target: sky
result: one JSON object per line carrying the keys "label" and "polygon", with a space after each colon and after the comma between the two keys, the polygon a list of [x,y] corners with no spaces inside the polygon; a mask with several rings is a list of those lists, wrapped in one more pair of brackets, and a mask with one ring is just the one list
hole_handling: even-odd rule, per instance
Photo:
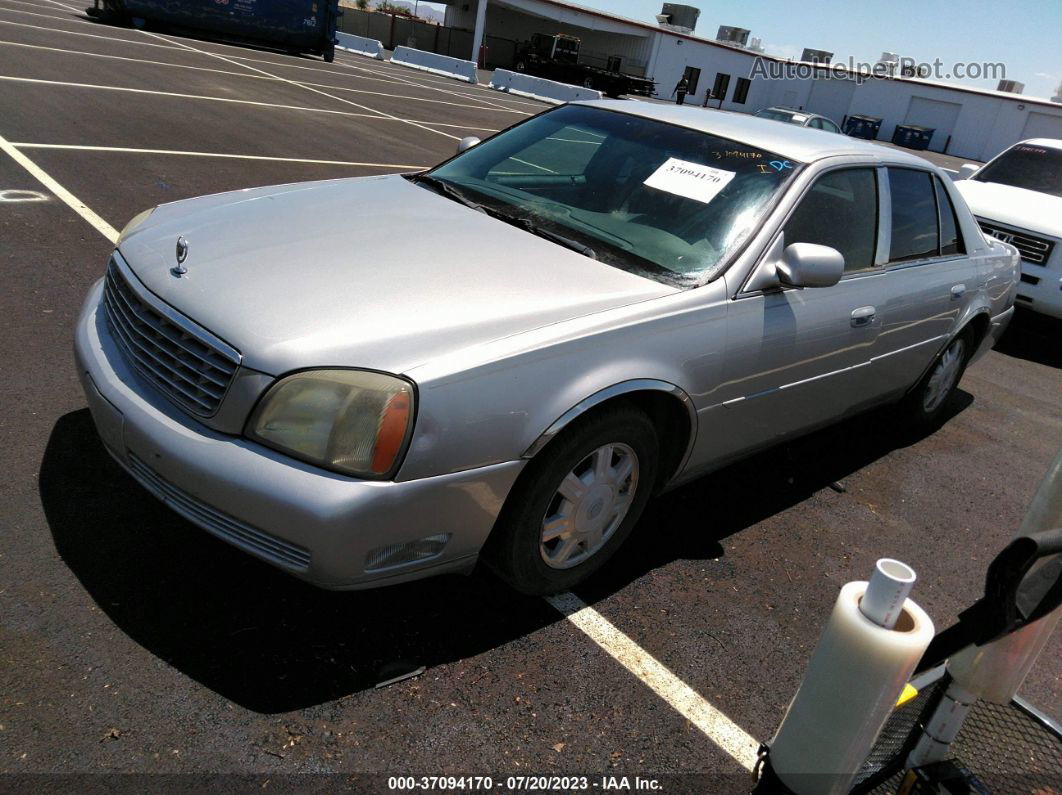
{"label": "sky", "polygon": [[[955,62],[1000,62],[1006,66],[1006,78],[1024,82],[1026,96],[1053,97],[1062,79],[1062,0],[708,0],[686,0],[685,4],[701,8],[696,34],[713,39],[720,24],[745,28],[761,40],[768,54],[798,58],[805,47],[834,51],[834,62],[847,62],[848,57],[874,64],[885,50],[926,62],[939,58],[946,74]],[[653,23],[663,3],[659,0],[572,0],[578,4]],[[947,79],[942,81],[995,89],[998,78],[973,80]]]}

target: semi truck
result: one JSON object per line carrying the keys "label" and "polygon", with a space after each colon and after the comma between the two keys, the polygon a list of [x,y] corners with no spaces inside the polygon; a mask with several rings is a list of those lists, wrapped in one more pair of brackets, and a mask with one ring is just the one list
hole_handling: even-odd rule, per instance
{"label": "semi truck", "polygon": [[608,96],[617,97],[626,94],[650,96],[655,92],[655,82],[650,79],[621,72],[618,67],[619,58],[610,59],[609,68],[596,67],[579,61],[580,39],[566,34],[550,35],[537,33],[517,47],[514,62],[515,71],[601,91]]}

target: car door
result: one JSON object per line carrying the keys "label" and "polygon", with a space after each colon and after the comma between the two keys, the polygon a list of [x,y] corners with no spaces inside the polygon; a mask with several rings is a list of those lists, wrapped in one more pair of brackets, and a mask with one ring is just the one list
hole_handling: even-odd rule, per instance
{"label": "car door", "polygon": [[802,197],[765,253],[765,258],[779,257],[786,246],[800,241],[834,247],[845,257],[845,273],[840,282],[830,287],[773,289],[738,293],[728,306],[725,359],[721,383],[710,395],[714,409],[702,415],[708,426],[699,439],[712,456],[729,457],[831,421],[868,399],[876,389],[869,367],[881,327],[878,306],[884,298],[880,271],[875,271],[879,199],[875,167],[840,167],[820,175]]}
{"label": "car door", "polygon": [[980,287],[979,278],[966,255],[966,249],[951,200],[939,177],[928,171],[912,168],[890,166],[881,170],[881,178],[888,180],[890,201],[889,256],[885,266],[888,298],[883,310],[883,325],[878,353],[874,365],[875,371],[898,391],[904,391],[917,381],[936,353],[954,331],[957,320]]}

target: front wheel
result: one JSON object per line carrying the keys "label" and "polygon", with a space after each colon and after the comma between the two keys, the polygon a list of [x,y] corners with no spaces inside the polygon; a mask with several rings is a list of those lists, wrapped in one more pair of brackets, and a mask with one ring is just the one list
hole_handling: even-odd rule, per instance
{"label": "front wheel", "polygon": [[584,419],[534,457],[510,496],[484,552],[484,560],[515,589],[527,594],[548,594],[570,589],[601,567],[625,541],[642,514],[657,475],[659,442],[651,421],[639,410],[623,407]]}
{"label": "front wheel", "polygon": [[953,339],[938,355],[919,383],[905,399],[901,407],[908,420],[917,426],[931,426],[940,420],[957,388],[973,350],[974,338],[970,331],[966,330]]}
{"label": "front wheel", "polygon": [[590,76],[586,76],[582,82],[582,87],[589,89],[594,89],[594,79]]}

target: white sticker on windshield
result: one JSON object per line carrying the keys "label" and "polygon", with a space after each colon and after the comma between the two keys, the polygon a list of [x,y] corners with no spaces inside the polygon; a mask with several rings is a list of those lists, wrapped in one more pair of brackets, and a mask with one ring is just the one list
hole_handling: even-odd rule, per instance
{"label": "white sticker on windshield", "polygon": [[650,187],[704,203],[709,203],[718,195],[735,176],[735,172],[723,170],[706,165],[674,158],[670,158],[642,183]]}

